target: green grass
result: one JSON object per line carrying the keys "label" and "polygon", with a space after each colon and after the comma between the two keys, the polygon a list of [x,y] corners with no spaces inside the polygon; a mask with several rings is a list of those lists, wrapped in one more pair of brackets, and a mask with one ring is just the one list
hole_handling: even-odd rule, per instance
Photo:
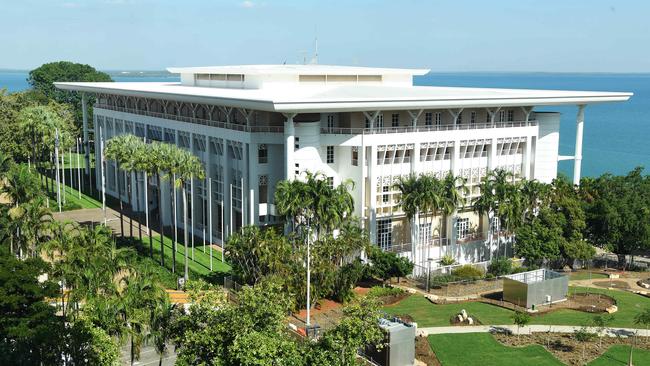
{"label": "green grass", "polygon": [[[621,345],[614,345],[607,350],[602,356],[593,361],[588,364],[590,366],[612,366],[619,365],[624,366],[628,364],[629,350],[630,350],[629,346]],[[634,365],[650,365],[650,351],[636,348],[633,351],[633,361]]]}
{"label": "green grass", "polygon": [[[513,311],[488,304],[476,302],[470,302],[458,304],[435,305],[431,303],[422,296],[418,295],[413,295],[406,298],[397,304],[386,306],[385,311],[397,315],[410,315],[413,319],[421,327],[450,326],[449,319],[463,309],[467,310],[469,314],[475,316],[483,324],[501,325],[513,323],[512,317]],[[615,327],[638,328],[634,321],[634,316],[644,309],[650,308],[650,299],[633,293],[614,290],[576,287],[571,287],[570,292],[581,292],[602,293],[612,297],[617,301],[618,309],[610,326]],[[586,325],[593,319],[593,314],[574,310],[562,309],[542,315],[532,317],[531,324],[558,325]]]}
{"label": "green grass", "polygon": [[[194,256],[194,260],[192,260],[192,251],[190,245],[189,252],[189,259],[188,266],[190,274],[190,279],[200,277],[213,282],[218,280],[224,276],[229,274],[231,269],[227,263],[221,261],[221,252],[213,249],[213,271],[210,271],[210,258],[209,247],[203,252],[202,242],[195,241]],[[179,243],[177,248],[176,259],[176,276],[182,277],[184,270],[184,246]],[[173,240],[165,236],[163,241],[164,245],[165,267],[171,271],[172,255],[172,246]],[[160,264],[160,237],[157,235],[153,235],[153,259],[156,263]],[[149,257],[149,238],[143,234],[141,247],[137,248],[142,256]],[[134,245],[139,241],[137,234],[137,225],[134,225]]]}
{"label": "green grass", "polygon": [[569,274],[570,278],[568,278],[572,281],[580,280],[599,279],[605,279],[609,277],[605,274],[597,272],[580,271],[578,272],[573,272]]}
{"label": "green grass", "polygon": [[429,344],[443,366],[466,366],[470,365],[493,366],[503,366],[534,365],[538,366],[551,365],[564,365],[541,346],[533,345],[519,348],[505,346],[497,342],[489,333],[472,333],[468,334],[450,334],[432,335],[428,337]]}
{"label": "green grass", "polygon": [[419,327],[449,326],[451,317],[459,313],[464,308],[471,316],[475,316],[483,324],[492,324],[497,325],[510,324],[513,322],[511,317],[513,313],[511,310],[488,304],[477,302],[470,302],[459,304],[434,305],[422,296],[416,295],[411,295],[398,303],[384,307],[385,311],[391,314],[398,315],[410,315]]}
{"label": "green grass", "polygon": [[[61,185],[62,189],[62,195],[64,190],[66,201],[62,208],[63,211],[68,211],[77,209],[94,208],[102,208],[102,203],[87,195],[81,192],[81,197],[80,199],[78,190],[66,185]],[[54,194],[50,198],[50,207],[53,211],[57,211],[56,192],[56,181],[46,177],[47,182],[54,183]],[[69,176],[65,177],[69,179]]]}

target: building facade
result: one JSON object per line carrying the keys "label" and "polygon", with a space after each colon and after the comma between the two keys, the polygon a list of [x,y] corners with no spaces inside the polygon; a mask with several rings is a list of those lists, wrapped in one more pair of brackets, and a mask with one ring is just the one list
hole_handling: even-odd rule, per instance
{"label": "building facade", "polygon": [[[478,185],[490,170],[503,169],[512,172],[516,179],[535,179],[547,183],[557,176],[557,160],[575,159],[574,182],[579,182],[585,105],[593,103],[626,101],[631,93],[467,88],[414,86],[412,77],[426,74],[429,70],[372,68],[314,65],[261,65],[188,68],[170,68],[170,72],[180,74],[181,83],[56,83],[57,88],[95,95],[93,127],[96,159],[100,160],[101,142],[119,134],[130,133],[149,141],[161,141],[178,145],[198,156],[206,168],[206,180],[193,180],[189,188],[192,196],[191,227],[195,235],[219,245],[243,225],[266,225],[280,222],[274,203],[274,188],[281,179],[301,179],[306,171],[322,173],[334,186],[346,180],[354,181],[355,214],[369,231],[373,242],[382,248],[411,257],[419,265],[426,265],[428,260],[451,254],[461,263],[486,260],[497,247],[488,237],[489,225],[498,225],[478,216],[468,206],[447,218],[431,215],[411,223],[399,207],[399,193],[393,185],[400,176],[425,173],[441,177],[450,172],[467,180],[469,202],[480,194]],[[539,106],[577,105],[576,149],[574,156],[558,156],[560,113],[536,111]],[[117,180],[130,179],[144,187],[144,175],[119,172],[111,161],[106,163],[106,193],[117,197]],[[160,187],[150,186],[150,206],[157,210],[155,196],[161,193],[165,225],[173,225],[171,205],[175,194],[167,182]],[[131,193],[137,207],[143,207],[144,194],[138,197]],[[411,243],[411,224],[418,235],[417,243]],[[90,141],[85,127],[84,141]],[[98,172],[96,185],[102,188]]]}

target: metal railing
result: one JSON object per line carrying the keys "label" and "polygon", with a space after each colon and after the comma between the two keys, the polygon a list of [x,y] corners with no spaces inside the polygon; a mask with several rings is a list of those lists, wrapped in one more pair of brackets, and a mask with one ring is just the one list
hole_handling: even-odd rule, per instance
{"label": "metal railing", "polygon": [[149,111],[138,109],[119,107],[97,103],[94,108],[98,108],[128,113],[142,115],[158,118],[173,120],[214,127],[240,131],[245,132],[279,133],[283,133],[284,128],[280,126],[249,126],[240,124],[209,120],[193,117],[184,116],[172,114]]}
{"label": "metal railing", "polygon": [[451,124],[424,126],[381,127],[369,128],[361,128],[329,127],[321,128],[321,133],[328,134],[382,134],[397,133],[420,132],[464,130],[501,128],[524,127],[537,126],[537,120],[530,120],[528,121],[507,121],[491,123],[473,123]]}

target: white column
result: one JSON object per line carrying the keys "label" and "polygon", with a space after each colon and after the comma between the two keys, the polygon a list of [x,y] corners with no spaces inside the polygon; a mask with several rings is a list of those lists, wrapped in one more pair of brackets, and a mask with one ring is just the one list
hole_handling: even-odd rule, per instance
{"label": "white column", "polygon": [[411,158],[411,164],[410,169],[411,169],[410,173],[414,175],[418,174],[420,170],[419,166],[420,162],[420,143],[416,142],[413,147],[413,152]]}
{"label": "white column", "polygon": [[249,225],[258,225],[259,215],[259,191],[258,193],[259,185],[259,179],[257,166],[258,162],[257,156],[258,148],[258,143],[249,143],[248,148],[249,149],[248,156],[249,182]]}
{"label": "white column", "polygon": [[377,146],[373,144],[370,146],[369,167],[369,182],[368,186],[369,192],[369,210],[370,226],[369,224],[371,241],[373,243],[377,243],[377,221],[376,217],[377,195],[377,171],[378,173],[377,164]]}
{"label": "white column", "polygon": [[573,181],[574,185],[579,185],[580,181],[581,173],[582,147],[583,135],[584,115],[584,111],[585,105],[579,105],[578,110],[576,122],[576,138],[574,160],[574,166]]}
{"label": "white column", "polygon": [[417,123],[419,118],[423,111],[423,109],[419,109],[421,110],[413,111],[410,110],[406,112],[408,112],[411,118],[411,123],[413,128],[417,127]]}
{"label": "white column", "polygon": [[361,210],[360,214],[361,220],[361,226],[364,230],[367,227],[365,226],[366,220],[366,199],[365,194],[366,188],[366,184],[367,168],[365,164],[366,158],[366,147],[364,141],[365,134],[362,132],[361,141],[361,145],[359,148],[359,164],[361,171],[361,185],[360,189],[361,199],[360,198]]}
{"label": "white column", "polygon": [[460,141],[455,139],[454,144],[452,151],[451,164],[451,170],[454,176],[458,176],[460,172],[460,154],[459,156],[460,148]]}
{"label": "white column", "polygon": [[531,177],[531,163],[532,135],[531,137],[530,135],[526,137],[525,148],[523,159],[523,175],[526,180],[529,180]]}
{"label": "white column", "polygon": [[496,163],[497,155],[498,139],[495,137],[491,139],[491,142],[489,150],[488,169],[488,171],[491,171],[495,169],[497,165]]}
{"label": "white column", "polygon": [[293,119],[296,114],[284,114],[287,119],[284,124],[285,152],[285,180],[294,180],[294,172],[295,168],[294,163],[295,137],[295,125]]}
{"label": "white column", "polygon": [[83,146],[86,165],[85,170],[85,174],[89,174],[90,166],[90,154],[89,156],[90,148],[88,134],[88,125],[87,100],[86,93],[82,93],[82,115],[83,137]]}
{"label": "white column", "polygon": [[[230,183],[231,185],[230,168],[228,162],[228,153],[229,151],[228,140],[224,139],[223,144],[221,159],[221,164],[223,171],[223,184],[222,188],[224,204],[223,203],[224,208],[223,210],[225,223],[230,223],[231,221],[230,215],[231,211],[231,206],[232,202],[230,192],[231,194]],[[229,231],[224,231],[224,241],[229,237]],[[232,225],[230,225],[228,229],[231,229]],[[229,207],[224,207],[227,205]]]}

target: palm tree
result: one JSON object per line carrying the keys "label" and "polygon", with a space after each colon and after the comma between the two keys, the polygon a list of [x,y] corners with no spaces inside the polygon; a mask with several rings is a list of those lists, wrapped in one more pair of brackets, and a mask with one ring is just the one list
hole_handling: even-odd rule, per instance
{"label": "palm tree", "polygon": [[311,201],[311,196],[307,196],[307,187],[305,183],[299,180],[295,179],[293,180],[283,180],[279,182],[276,187],[275,198],[276,207],[279,214],[285,216],[286,220],[291,224],[291,231],[296,231],[300,223],[300,217],[303,215],[305,208],[312,205]]}
{"label": "palm tree", "polygon": [[175,307],[175,304],[170,304],[168,299],[164,299],[167,301],[162,301],[151,314],[149,339],[151,337],[155,349],[159,356],[159,366],[161,366],[163,359],[167,352],[167,344],[171,339],[173,335],[171,329]]}
{"label": "palm tree", "polygon": [[[116,169],[119,175],[121,161],[122,162],[129,158],[124,155],[125,150],[125,146],[126,141],[124,139],[124,135],[115,137],[111,138],[107,143],[104,152],[105,158],[110,160],[114,160],[116,164]],[[118,199],[120,207],[120,218],[121,234],[124,238],[123,207],[121,181],[118,175],[117,183]]]}
{"label": "palm tree", "polygon": [[192,178],[204,179],[205,175],[205,171],[199,158],[189,152],[175,146],[170,145],[173,149],[172,154],[168,158],[172,161],[173,169],[176,173],[174,177],[175,181],[173,182],[174,186],[180,186],[182,191],[184,224],[183,225],[185,253],[184,264],[185,269],[184,276],[186,282],[189,278],[188,255],[188,247],[190,230],[188,226],[187,193],[187,185]]}
{"label": "palm tree", "polygon": [[416,244],[418,233],[418,229],[416,225],[416,217],[418,214],[420,208],[420,204],[418,188],[419,183],[416,175],[412,174],[407,176],[400,176],[394,186],[400,192],[398,204],[402,209],[410,223],[411,233],[411,237],[412,255],[414,260]]}
{"label": "palm tree", "polygon": [[474,201],[473,206],[474,211],[478,213],[481,218],[487,215],[488,220],[489,252],[489,260],[492,260],[492,245],[493,235],[492,230],[493,228],[492,221],[495,214],[497,205],[494,194],[493,181],[489,172],[488,175],[483,178],[479,186],[480,190],[480,196]]}
{"label": "palm tree", "polygon": [[440,210],[445,220],[441,220],[441,230],[442,228],[442,221],[446,221],[446,217],[453,214],[457,209],[465,204],[467,195],[470,192],[466,186],[466,179],[462,177],[453,175],[450,171],[443,179],[441,182],[442,186],[442,197]]}
{"label": "palm tree", "polygon": [[[162,198],[162,181],[161,176],[167,171],[171,170],[165,152],[169,145],[154,141],[150,146],[148,153],[149,159],[149,167],[148,171],[156,175],[157,188],[158,210],[160,238],[161,264],[164,268],[165,263],[164,260],[164,232]],[[174,261],[172,265],[172,272],[174,272],[175,264],[175,248],[172,248],[172,254]]]}
{"label": "palm tree", "polygon": [[[138,190],[139,185],[137,177],[137,173],[142,173],[144,178],[143,191],[143,198],[145,206],[145,215],[147,226],[147,233],[149,240],[150,257],[153,258],[153,241],[151,234],[149,219],[149,213],[148,194],[147,196],[149,177],[155,172],[155,162],[152,161],[151,150],[151,146],[138,139],[138,143],[136,144],[133,157],[134,163],[134,168],[136,176],[136,197],[138,198],[138,202],[140,197]],[[140,216],[139,221],[139,237],[142,241],[142,221]],[[140,211],[140,205],[138,204],[138,210]]]}

